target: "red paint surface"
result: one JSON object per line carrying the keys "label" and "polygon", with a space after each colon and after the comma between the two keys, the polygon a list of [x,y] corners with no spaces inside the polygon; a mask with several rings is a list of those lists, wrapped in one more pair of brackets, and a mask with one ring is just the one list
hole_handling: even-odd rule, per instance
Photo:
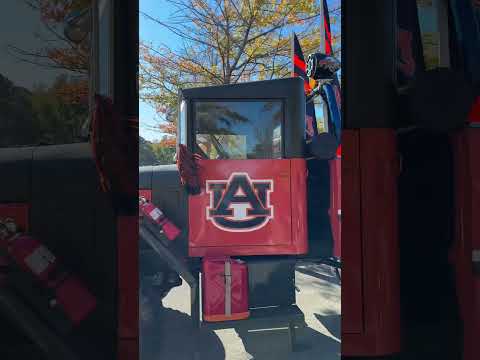
{"label": "red paint surface", "polygon": [[[305,254],[308,250],[306,204],[306,167],[304,159],[282,160],[205,160],[199,161],[199,174],[202,187],[202,191],[200,195],[189,197],[189,254],[194,257],[231,255],[264,255],[287,254]],[[210,205],[210,195],[205,192],[206,180],[226,180],[235,172],[247,173],[252,180],[273,180],[273,190],[270,194],[270,203],[273,207],[273,216],[266,225],[256,230],[248,232],[228,232],[216,227],[211,220],[207,220],[207,209]]]}
{"label": "red paint surface", "polygon": [[292,241],[292,246],[291,248],[292,254],[304,254],[308,252],[308,233],[307,210],[307,174],[306,161],[302,159],[300,160],[289,160],[291,168],[291,199],[292,233],[291,237]]}
{"label": "red paint surface", "polygon": [[[342,266],[342,338],[350,334],[362,334],[363,330],[363,315],[362,273],[363,271],[362,256],[361,218],[360,183],[359,142],[359,135],[358,131],[353,131],[345,130],[342,135],[343,150],[342,159],[342,192],[344,193],[342,205],[342,211],[343,239],[346,244],[343,248],[342,263],[346,266]],[[351,337],[350,343],[342,341],[344,346],[347,351],[352,345],[351,341],[356,337]]]}
{"label": "red paint surface", "polygon": [[140,358],[139,351],[139,343],[138,339],[131,339],[127,340],[121,340],[119,341],[118,350],[118,357],[117,355],[118,360],[137,360]]}
{"label": "red paint surface", "polygon": [[[202,301],[204,319],[207,321],[218,321],[244,318],[248,317],[249,308],[248,297],[248,272],[246,263],[231,259],[204,259],[202,263],[202,287],[203,303]],[[225,261],[231,262],[231,315],[225,315]]]}
{"label": "red paint surface", "polygon": [[469,122],[472,123],[480,124],[480,96],[479,96],[474,103],[474,104],[468,117]]}
{"label": "red paint surface", "polygon": [[152,190],[148,189],[149,190],[144,189],[140,189],[139,192],[139,196],[144,198],[149,201],[152,201]]}
{"label": "red paint surface", "polygon": [[343,150],[342,167],[342,190],[344,194],[342,198],[343,218],[342,289],[342,356],[380,356],[400,352],[399,253],[397,219],[397,179],[399,172],[399,163],[397,154],[395,133],[390,129],[362,129],[360,130],[346,130],[342,135]]}
{"label": "red paint surface", "polygon": [[132,256],[132,254],[138,254],[138,239],[139,235],[138,226],[138,216],[119,216],[117,219],[117,234],[118,282],[119,297],[118,316],[118,334],[120,351],[119,356],[120,359],[128,359],[121,353],[122,349],[130,354],[128,360],[138,360],[138,351],[131,347],[138,345],[139,327],[139,316],[138,311],[139,307],[138,296],[139,287],[138,280],[139,269],[138,256]]}
{"label": "red paint surface", "polygon": [[480,333],[480,277],[473,273],[472,260],[472,251],[480,249],[480,224],[478,220],[480,216],[480,168],[479,164],[480,144],[480,128],[466,128],[453,137],[456,185],[456,230],[455,245],[452,253],[457,275],[457,290],[464,326],[464,360],[475,360],[480,358],[480,348],[477,340]]}
{"label": "red paint surface", "polygon": [[10,218],[14,219],[17,224],[22,232],[28,232],[29,228],[29,208],[30,208],[29,204],[23,204],[10,203],[6,204],[0,204],[0,219],[5,218]]}
{"label": "red paint surface", "polygon": [[[29,228],[29,204],[21,204],[10,203],[6,204],[0,204],[0,219],[6,218],[10,218],[14,219],[18,226],[20,231],[28,232]],[[8,260],[0,255],[0,268],[8,265]],[[0,283],[5,280],[5,276],[0,272]]]}
{"label": "red paint surface", "polygon": [[330,210],[330,218],[332,229],[334,243],[333,250],[333,255],[338,258],[341,258],[341,159],[342,158],[338,157],[330,161],[330,183],[331,188],[330,203],[331,203]]}
{"label": "red paint surface", "polygon": [[78,278],[71,276],[61,284],[56,290],[56,295],[58,302],[60,305],[68,315],[72,322],[76,325],[83,321],[97,306],[97,302],[95,297],[91,293],[87,291],[83,283]]}
{"label": "red paint surface", "polygon": [[[480,251],[480,222],[478,221],[480,218],[480,137],[480,129],[468,129],[469,159],[470,163],[472,184],[471,202],[471,217],[472,221],[470,225],[472,228],[472,250]],[[474,300],[473,303],[472,314],[473,322],[471,331],[472,337],[472,354],[471,358],[466,360],[480,359],[480,347],[478,343],[478,337],[480,333],[480,274],[477,274],[473,279],[472,283]],[[479,99],[479,106],[480,104],[480,97]]]}

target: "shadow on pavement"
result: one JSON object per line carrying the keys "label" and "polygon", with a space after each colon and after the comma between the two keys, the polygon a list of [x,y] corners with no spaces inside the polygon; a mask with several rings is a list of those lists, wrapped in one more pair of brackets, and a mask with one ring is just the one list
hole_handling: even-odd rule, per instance
{"label": "shadow on pavement", "polygon": [[315,316],[335,338],[340,339],[341,339],[341,315],[339,314],[325,315],[314,314]]}
{"label": "shadow on pavement", "polygon": [[297,338],[297,346],[294,352],[290,352],[289,339],[289,335],[287,330],[276,330],[257,332],[252,332],[240,327],[235,329],[242,341],[244,345],[246,352],[252,356],[250,359],[259,360],[308,360],[312,359],[331,360],[340,360],[340,343],[331,337],[322,334],[309,327],[301,328],[296,330]]}
{"label": "shadow on pavement", "polygon": [[[142,322],[140,329],[140,360],[191,360],[194,358],[195,342],[194,330],[190,316],[186,314],[176,310],[159,306],[156,312],[149,319]],[[198,339],[200,347],[200,360],[225,360],[225,350],[218,336],[212,331],[202,331]]]}
{"label": "shadow on pavement", "polygon": [[326,271],[327,266],[317,265],[301,265],[296,267],[296,271],[306,275],[312,276],[318,279],[337,285],[341,285],[340,281],[332,269],[328,269],[331,271]]}

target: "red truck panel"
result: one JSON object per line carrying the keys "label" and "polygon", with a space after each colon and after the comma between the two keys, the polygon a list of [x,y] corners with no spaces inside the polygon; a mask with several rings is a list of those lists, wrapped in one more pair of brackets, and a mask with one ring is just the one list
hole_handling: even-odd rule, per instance
{"label": "red truck panel", "polygon": [[476,124],[476,125],[480,124],[480,96],[478,96],[474,103],[474,104],[470,112],[468,117],[468,121],[472,124]]}
{"label": "red truck panel", "polygon": [[189,254],[194,257],[232,255],[246,255],[305,254],[308,250],[306,206],[306,165],[304,159],[282,160],[199,160],[199,175],[202,186],[202,194],[189,197]]}
{"label": "red truck panel", "polygon": [[344,192],[342,208],[343,212],[343,217],[342,221],[344,241],[348,244],[343,249],[342,263],[347,265],[342,267],[342,336],[348,333],[357,334],[361,334],[363,330],[363,315],[362,272],[363,272],[362,257],[361,221],[360,180],[359,145],[359,133],[356,131],[344,131],[342,135],[342,142],[344,146],[342,157],[342,191]]}
{"label": "red truck panel", "polygon": [[122,360],[130,359],[135,360],[139,358],[139,304],[138,300],[139,286],[138,276],[139,272],[138,256],[132,256],[132,254],[138,254],[138,240],[139,236],[138,223],[138,216],[119,216],[117,219],[117,235],[118,283],[118,293],[119,299],[118,310],[118,341],[119,351],[118,358]]}
{"label": "red truck panel", "polygon": [[28,232],[29,228],[29,204],[22,204],[10,203],[8,204],[0,204],[0,219],[5,218],[10,218],[14,219],[16,223],[20,228],[20,230],[24,232]]}
{"label": "red truck panel", "polygon": [[341,157],[337,156],[336,158],[330,161],[330,176],[331,196],[330,217],[334,242],[333,255],[338,258],[341,258]]}
{"label": "red truck panel", "polygon": [[342,260],[343,267],[342,282],[342,356],[378,356],[396,353],[400,350],[399,254],[397,220],[397,179],[399,172],[399,163],[396,148],[396,134],[390,129],[345,130],[342,135],[343,150],[342,167],[342,207],[344,211],[343,247]]}
{"label": "red truck panel", "polygon": [[[479,164],[480,144],[480,128],[468,128],[453,136],[456,184],[456,230],[455,245],[452,253],[457,273],[457,289],[462,316],[464,323],[464,360],[475,360],[480,358],[480,349],[477,339],[480,332],[480,273],[478,269],[479,262],[475,257],[480,251],[480,224],[478,220],[480,216],[480,168]],[[475,270],[474,259],[477,261]]]}
{"label": "red truck panel", "polygon": [[[0,219],[6,218],[10,218],[14,219],[16,223],[19,227],[21,231],[28,232],[29,230],[29,204],[16,204],[10,203],[8,204],[0,204]],[[8,265],[8,261],[0,255],[0,269]],[[6,278],[0,271],[0,284]]]}

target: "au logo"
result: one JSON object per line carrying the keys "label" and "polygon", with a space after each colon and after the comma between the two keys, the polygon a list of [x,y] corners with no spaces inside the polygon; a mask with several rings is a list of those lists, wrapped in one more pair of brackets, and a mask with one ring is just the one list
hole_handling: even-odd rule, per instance
{"label": "au logo", "polygon": [[260,229],[266,225],[273,217],[273,207],[270,203],[270,195],[273,190],[273,180],[252,180],[247,173],[232,173],[228,180],[206,180],[206,190],[210,197],[210,205],[207,209],[207,220],[210,220],[218,228],[225,231],[234,232],[248,232]]}

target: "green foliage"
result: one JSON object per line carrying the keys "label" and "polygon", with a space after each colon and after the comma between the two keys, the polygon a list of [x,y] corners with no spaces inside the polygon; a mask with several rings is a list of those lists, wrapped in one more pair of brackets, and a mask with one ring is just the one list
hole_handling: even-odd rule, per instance
{"label": "green foliage", "polygon": [[152,143],[151,147],[152,147],[153,152],[155,155],[159,164],[161,165],[174,164],[175,162],[175,158],[176,148],[174,147],[167,147],[160,143]]}
{"label": "green foliage", "polygon": [[166,146],[160,142],[153,143],[148,141],[141,137],[140,136],[139,149],[139,165],[142,166],[161,165],[174,164],[175,162],[174,155],[175,157],[176,148],[171,146]]}
{"label": "green foliage", "polygon": [[78,141],[82,138],[81,130],[83,124],[88,120],[88,104],[66,102],[64,98],[58,96],[58,89],[63,88],[70,84],[75,83],[75,80],[69,80],[67,76],[63,75],[58,77],[53,85],[49,90],[42,87],[36,87],[32,94],[32,108],[36,116],[36,120],[34,126],[39,137],[38,141],[55,144],[64,143],[72,143]]}
{"label": "green foliage", "polygon": [[152,148],[151,147],[151,143],[144,139],[145,138],[140,137],[139,142],[139,166],[156,165],[158,162],[156,156],[153,152]]}
{"label": "green foliage", "polygon": [[72,143],[85,140],[82,134],[82,127],[88,118],[88,104],[66,102],[64,98],[58,96],[58,89],[76,81],[61,75],[49,89],[42,85],[37,86],[31,91],[24,88],[15,86],[11,81],[0,75],[0,117],[1,147],[40,144],[53,144]]}
{"label": "green foliage", "polygon": [[[26,64],[50,79],[44,81],[48,86],[40,84],[28,89],[16,85],[19,79],[13,77],[8,79],[0,75],[0,147],[39,144],[55,144],[72,143],[86,140],[82,127],[87,124],[89,113],[89,79],[90,37],[86,36],[84,40],[78,44],[69,41],[64,34],[64,19],[73,11],[85,9],[92,5],[92,0],[18,0],[28,5],[28,11],[34,11],[43,25],[33,29],[34,33],[25,33],[20,43],[8,44],[0,55],[11,57]],[[19,30],[29,29],[19,23]]]}

